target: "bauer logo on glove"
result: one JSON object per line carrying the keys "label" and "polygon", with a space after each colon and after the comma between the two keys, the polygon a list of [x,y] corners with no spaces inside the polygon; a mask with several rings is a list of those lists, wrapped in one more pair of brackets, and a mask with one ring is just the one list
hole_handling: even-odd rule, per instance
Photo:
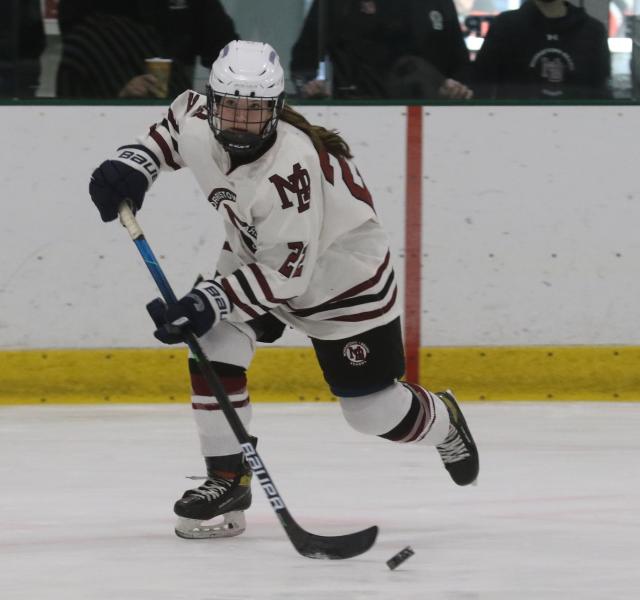
{"label": "bauer logo on glove", "polygon": [[154,335],[158,340],[166,344],[175,344],[184,342],[186,333],[191,332],[200,337],[210,330],[218,322],[226,318],[231,311],[232,305],[226,293],[221,285],[214,281],[203,281],[195,286],[189,293],[174,304],[168,305],[160,298],[155,299],[147,305],[147,309],[157,328]]}
{"label": "bauer logo on glove", "polygon": [[218,284],[214,282],[212,285],[206,285],[198,286],[200,289],[210,295],[217,306],[219,312],[218,319],[220,320],[226,318],[228,315],[230,307],[230,302],[223,288]]}

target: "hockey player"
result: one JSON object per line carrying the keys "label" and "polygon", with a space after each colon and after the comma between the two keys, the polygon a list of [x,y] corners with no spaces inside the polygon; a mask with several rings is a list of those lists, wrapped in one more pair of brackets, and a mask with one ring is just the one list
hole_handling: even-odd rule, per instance
{"label": "hockey player", "polygon": [[[245,373],[255,353],[256,341],[274,342],[288,325],[304,332],[310,338],[329,387],[338,398],[346,421],[357,431],[397,442],[435,446],[455,483],[466,486],[476,480],[479,468],[477,448],[452,392],[433,393],[412,382],[398,382],[405,369],[397,290],[387,238],[374,208],[371,195],[352,160],[348,144],[336,133],[311,124],[285,102],[283,69],[273,48],[261,42],[233,41],[223,49],[212,67],[206,97],[189,90],[175,99],[163,120],[135,143],[119,148],[115,158],[103,162],[91,175],[90,194],[104,221],[115,220],[120,202],[127,199],[140,210],[145,193],[160,172],[190,167],[210,204],[224,219],[226,236],[214,277],[200,282],[173,306],[156,299],[147,306],[156,326],[155,337],[167,344],[181,343],[185,326],[194,331],[246,427],[252,417]],[[251,505],[250,470],[243,462],[238,443],[193,357],[189,359],[193,409],[208,477],[203,486],[187,491],[175,504],[177,534],[187,538],[231,536],[243,532],[245,525],[243,512]],[[223,523],[205,523],[222,514]]]}

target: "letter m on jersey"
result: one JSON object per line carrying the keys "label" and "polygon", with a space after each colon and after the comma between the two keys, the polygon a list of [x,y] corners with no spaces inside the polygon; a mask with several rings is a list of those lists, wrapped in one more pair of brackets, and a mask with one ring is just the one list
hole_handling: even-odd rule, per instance
{"label": "letter m on jersey", "polygon": [[297,208],[299,213],[306,211],[310,205],[310,198],[311,194],[310,185],[310,177],[308,171],[297,162],[293,167],[293,172],[286,179],[277,174],[270,177],[269,181],[273,183],[277,190],[281,200],[283,209],[291,208],[294,204],[289,195],[295,196],[297,203]]}

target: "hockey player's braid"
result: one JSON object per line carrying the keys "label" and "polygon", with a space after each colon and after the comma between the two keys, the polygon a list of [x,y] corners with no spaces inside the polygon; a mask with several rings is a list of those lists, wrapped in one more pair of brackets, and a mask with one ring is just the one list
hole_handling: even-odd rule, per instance
{"label": "hockey player's braid", "polygon": [[353,158],[349,146],[336,130],[328,130],[322,126],[313,125],[302,115],[296,111],[289,105],[285,104],[279,117],[282,120],[299,129],[308,135],[317,151],[324,150],[338,157]]}

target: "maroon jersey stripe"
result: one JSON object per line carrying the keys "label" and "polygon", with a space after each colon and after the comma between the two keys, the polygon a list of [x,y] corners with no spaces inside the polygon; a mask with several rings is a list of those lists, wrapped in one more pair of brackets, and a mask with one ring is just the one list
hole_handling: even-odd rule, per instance
{"label": "maroon jersey stripe", "polygon": [[378,283],[389,264],[390,256],[390,252],[388,252],[383,262],[376,272],[373,277],[361,283],[331,299],[319,305],[303,309],[291,310],[297,316],[309,316],[316,313],[331,310],[339,307],[334,307],[334,304],[350,298],[355,297]]}
{"label": "maroon jersey stripe", "polygon": [[395,303],[397,295],[397,287],[395,287],[390,301],[384,306],[378,309],[351,315],[339,316],[326,319],[326,320],[331,321],[356,322],[375,318],[381,316],[391,310]]}
{"label": "maroon jersey stripe", "polygon": [[233,305],[238,307],[251,316],[251,317],[256,318],[261,315],[248,305],[242,302],[239,298],[235,292],[228,279],[229,278],[223,278],[221,281],[223,287]]}
{"label": "maroon jersey stripe", "polygon": [[275,304],[282,303],[286,303],[287,299],[275,298],[266,279],[261,271],[258,266],[254,263],[249,263],[248,266],[252,272],[262,291],[267,301]]}
{"label": "maroon jersey stripe", "polygon": [[334,185],[334,170],[330,163],[328,152],[324,149],[316,149],[318,150],[320,165],[324,176],[327,181],[332,185]]}
{"label": "maroon jersey stripe", "polygon": [[173,128],[178,134],[180,133],[179,128],[174,116],[173,112],[170,108],[168,111],[168,119],[170,123]]}
{"label": "maroon jersey stripe", "polygon": [[379,282],[390,261],[390,251],[388,251],[383,262],[375,273],[373,277],[353,287],[327,302],[334,302],[353,296],[357,295],[375,285]]}
{"label": "maroon jersey stripe", "polygon": [[150,135],[154,141],[158,144],[163,154],[166,163],[175,170],[179,170],[181,167],[174,161],[171,150],[168,145],[164,138],[156,131],[156,125],[153,125],[150,130]]}

